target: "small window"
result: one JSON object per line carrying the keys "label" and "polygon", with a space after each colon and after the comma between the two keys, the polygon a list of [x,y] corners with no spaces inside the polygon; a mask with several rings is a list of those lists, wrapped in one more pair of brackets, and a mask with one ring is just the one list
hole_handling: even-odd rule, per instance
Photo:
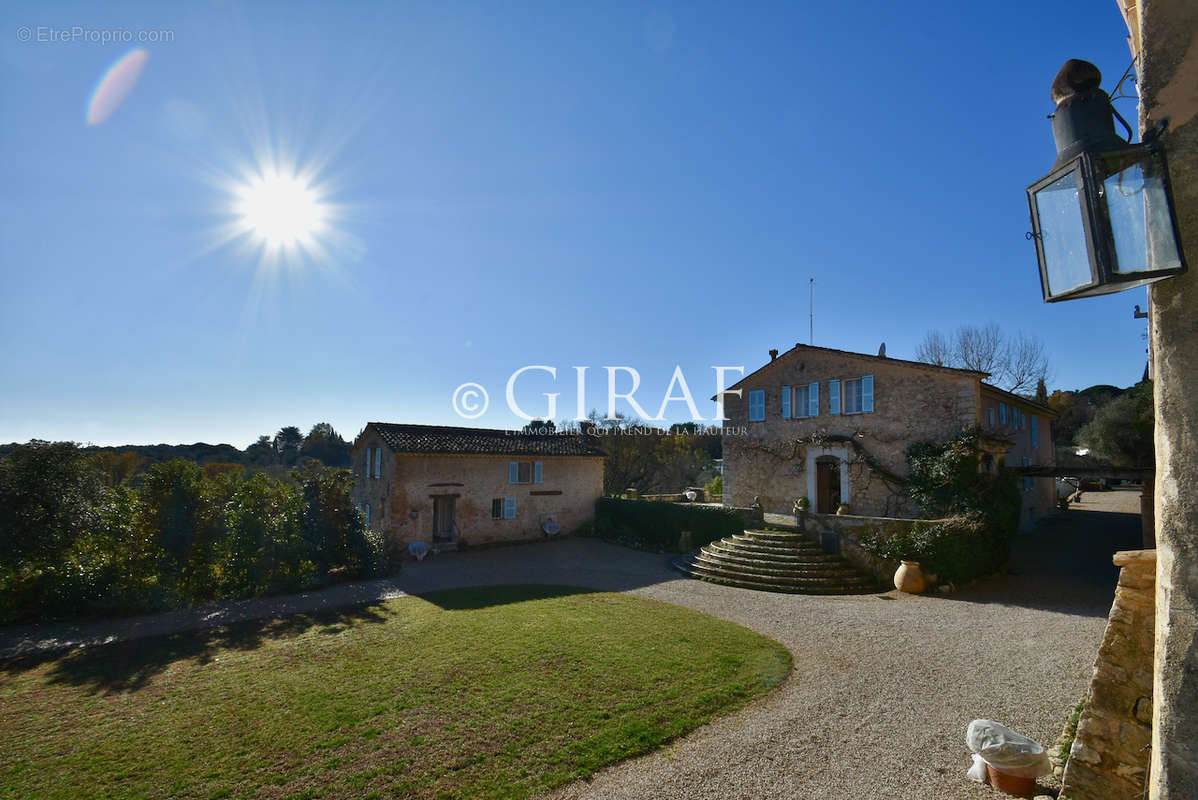
{"label": "small window", "polygon": [[795,418],[807,418],[819,416],[819,382],[809,384],[793,387],[794,401],[793,406]]}
{"label": "small window", "polygon": [[497,498],[492,500],[491,515],[492,519],[503,519],[504,503],[502,498]]}
{"label": "small window", "polygon": [[872,413],[874,409],[874,380],[872,375],[844,381],[844,413],[848,414],[859,413]]}
{"label": "small window", "polygon": [[522,484],[535,483],[539,483],[543,482],[543,469],[542,462],[509,462],[509,483]]}
{"label": "small window", "polygon": [[514,519],[516,516],[516,498],[504,498],[503,505],[503,519]]}
{"label": "small window", "polygon": [[765,421],[765,390],[752,390],[749,394],[749,421]]}

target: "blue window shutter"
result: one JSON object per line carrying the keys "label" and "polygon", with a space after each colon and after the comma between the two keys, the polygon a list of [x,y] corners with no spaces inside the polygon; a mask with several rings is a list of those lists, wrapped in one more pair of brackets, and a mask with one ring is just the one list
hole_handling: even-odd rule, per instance
{"label": "blue window shutter", "polygon": [[371,477],[372,467],[372,448],[368,447],[366,448],[365,471],[364,475],[368,478]]}
{"label": "blue window shutter", "polygon": [[781,414],[783,419],[787,419],[791,418],[791,391],[790,387],[785,385],[781,387]]}
{"label": "blue window shutter", "polygon": [[874,378],[871,374],[861,379],[862,391],[862,411],[866,413],[870,413],[874,411]]}
{"label": "blue window shutter", "polygon": [[516,515],[516,498],[504,498],[504,519],[514,519]]}
{"label": "blue window shutter", "polygon": [[819,383],[815,382],[809,385],[808,415],[812,417],[819,417]]}
{"label": "blue window shutter", "polygon": [[829,413],[833,415],[840,414],[840,380],[830,380],[828,389],[829,393]]}
{"label": "blue window shutter", "polygon": [[1032,447],[1038,448],[1038,417],[1034,415],[1030,419],[1030,435]]}
{"label": "blue window shutter", "polygon": [[364,507],[365,515],[365,525],[369,526],[371,522],[371,505],[367,502]]}
{"label": "blue window shutter", "polygon": [[518,462],[509,462],[509,483],[516,484],[519,480],[519,466]]}
{"label": "blue window shutter", "polygon": [[543,463],[537,460],[534,464],[534,483],[539,484],[543,482]]}
{"label": "blue window shutter", "polygon": [[381,448],[375,447],[375,477],[377,478],[381,477]]}
{"label": "blue window shutter", "polygon": [[752,390],[749,395],[749,421],[763,421],[765,418],[765,394],[764,390]]}

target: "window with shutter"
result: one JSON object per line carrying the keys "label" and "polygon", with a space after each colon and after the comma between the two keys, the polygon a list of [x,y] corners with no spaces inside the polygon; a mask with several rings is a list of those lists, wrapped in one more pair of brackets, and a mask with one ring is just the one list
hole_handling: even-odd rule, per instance
{"label": "window with shutter", "polygon": [[509,463],[509,483],[515,484],[519,482],[519,463],[514,461]]}
{"label": "window with shutter", "polygon": [[844,414],[850,414],[861,413],[862,409],[862,381],[859,379],[850,379],[844,381]]}
{"label": "window with shutter", "polygon": [[373,449],[367,446],[366,450],[365,465],[364,476],[368,478],[371,477],[372,472],[373,454]]}
{"label": "window with shutter", "polygon": [[809,417],[808,408],[809,394],[807,386],[797,386],[792,389],[793,397],[793,418],[798,419]]}
{"label": "window with shutter", "polygon": [[787,419],[791,418],[791,386],[781,386],[781,410],[782,418]]}
{"label": "window with shutter", "polygon": [[1038,448],[1038,443],[1039,439],[1038,432],[1038,416],[1032,415],[1030,419],[1030,432],[1031,444],[1033,448]]}
{"label": "window with shutter", "polygon": [[504,504],[503,513],[504,519],[514,519],[516,516],[516,498],[504,498]]}
{"label": "window with shutter", "polygon": [[749,392],[749,421],[764,421],[765,417],[765,390],[754,390]]}
{"label": "window with shutter", "polygon": [[862,393],[862,409],[863,413],[872,413],[874,410],[874,378],[871,374],[861,379]]}
{"label": "window with shutter", "polygon": [[543,482],[543,463],[537,460],[534,464],[534,471],[533,482],[539,484]]}
{"label": "window with shutter", "polygon": [[841,412],[840,403],[840,380],[830,380],[828,384],[829,400],[829,414],[838,416]]}
{"label": "window with shutter", "polygon": [[813,382],[808,387],[808,407],[807,412],[809,417],[819,417],[819,382]]}
{"label": "window with shutter", "polygon": [[988,422],[990,427],[995,427],[995,410],[996,409],[992,408],[987,409],[988,415]]}
{"label": "window with shutter", "polygon": [[375,447],[375,457],[374,474],[376,478],[381,478],[381,448]]}
{"label": "window with shutter", "polygon": [[491,515],[492,519],[503,519],[503,499],[497,498],[492,500]]}

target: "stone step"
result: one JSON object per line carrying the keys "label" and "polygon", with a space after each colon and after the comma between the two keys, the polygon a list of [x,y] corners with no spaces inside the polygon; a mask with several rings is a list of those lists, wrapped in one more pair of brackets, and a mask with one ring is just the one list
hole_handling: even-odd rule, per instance
{"label": "stone step", "polygon": [[780,592],[823,594],[873,593],[885,591],[873,577],[862,573],[838,555],[829,554],[803,534],[767,531],[747,531],[712,543],[672,562],[674,567],[686,575],[714,582],[746,588]]}
{"label": "stone step", "polygon": [[884,591],[878,588],[863,588],[840,585],[789,585],[763,582],[713,573],[696,569],[678,560],[674,565],[682,573],[691,577],[713,583],[752,590],[800,594],[827,595],[867,594]]}
{"label": "stone step", "polygon": [[727,564],[731,566],[759,569],[765,572],[777,572],[783,574],[803,573],[808,574],[841,574],[854,575],[858,573],[853,567],[834,557],[830,560],[814,561],[783,561],[753,558],[737,554],[711,550],[706,547],[694,557],[716,564]]}
{"label": "stone step", "polygon": [[800,572],[786,573],[707,562],[700,558],[694,558],[688,563],[692,569],[709,574],[722,575],[735,579],[750,580],[765,584],[827,586],[852,586],[856,587],[873,586],[872,580],[860,575],[830,575],[812,574]]}
{"label": "stone step", "polygon": [[721,540],[729,546],[744,550],[769,554],[770,553],[783,555],[788,554],[798,554],[807,553],[816,554],[824,552],[818,544],[809,541],[797,542],[788,545],[768,544],[738,536],[734,536]]}
{"label": "stone step", "polygon": [[703,549],[714,552],[745,558],[782,563],[796,563],[801,564],[835,562],[840,560],[840,556],[827,553],[820,549],[787,551],[781,552],[771,550],[767,551],[747,549],[725,540],[712,543]]}

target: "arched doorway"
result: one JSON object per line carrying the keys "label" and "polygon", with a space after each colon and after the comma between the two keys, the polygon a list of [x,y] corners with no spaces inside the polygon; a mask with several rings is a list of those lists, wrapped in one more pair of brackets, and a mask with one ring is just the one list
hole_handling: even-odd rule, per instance
{"label": "arched doorway", "polygon": [[841,502],[841,463],[839,458],[835,456],[821,456],[816,459],[815,465],[816,471],[816,488],[815,509],[817,513],[834,514]]}

